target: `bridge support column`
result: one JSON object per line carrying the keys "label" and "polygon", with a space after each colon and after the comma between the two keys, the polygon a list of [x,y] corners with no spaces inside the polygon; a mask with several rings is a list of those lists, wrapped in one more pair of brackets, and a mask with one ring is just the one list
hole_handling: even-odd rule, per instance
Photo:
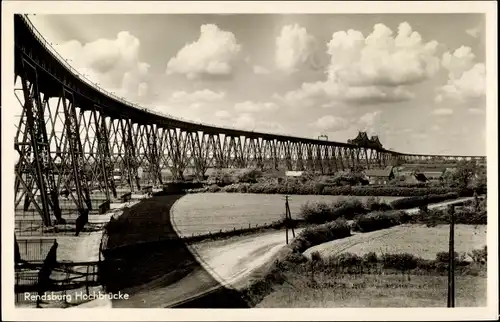
{"label": "bridge support column", "polygon": [[[23,138],[19,141],[20,132],[18,131],[15,143],[15,148],[19,155],[19,160],[16,166],[15,171],[17,182],[14,187],[19,190],[14,191],[17,196],[20,193],[25,196],[25,209],[32,203],[42,220],[44,225],[49,226],[52,224],[51,219],[51,211],[59,222],[64,222],[61,213],[50,153],[50,148],[45,125],[45,120],[44,109],[41,102],[38,84],[38,77],[36,68],[23,59],[21,63],[22,68],[22,72],[20,76],[24,101],[23,106],[23,112],[21,118],[20,123],[24,128]],[[39,193],[39,201],[36,197],[37,192]],[[27,81],[31,75],[31,82]],[[22,188],[24,192],[18,191]]]}
{"label": "bridge support column", "polygon": [[[83,150],[80,138],[80,129],[76,114],[75,104],[73,94],[62,87],[62,100],[66,124],[65,124],[67,140],[69,144],[69,151],[71,162],[71,175],[68,176],[66,183],[66,188],[72,196],[72,187],[74,186],[76,198],[73,198],[77,206],[79,212],[81,216],[87,216],[92,207],[87,177],[85,172],[83,158]],[[67,163],[63,161],[63,164]]]}
{"label": "bridge support column", "polygon": [[[104,187],[107,201],[111,199],[110,191],[115,199],[117,194],[115,185],[113,177],[113,164],[112,164],[109,146],[109,137],[106,125],[105,115],[103,113],[102,108],[98,106],[94,106],[92,112],[96,129],[95,134],[97,138],[98,150],[97,154],[99,162],[99,166],[101,170],[100,177],[104,183]],[[100,112],[98,117],[97,112]]]}

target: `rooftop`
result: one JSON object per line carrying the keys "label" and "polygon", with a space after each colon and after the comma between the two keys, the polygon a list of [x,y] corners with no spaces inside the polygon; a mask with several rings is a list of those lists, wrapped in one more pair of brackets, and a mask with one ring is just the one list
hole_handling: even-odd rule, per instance
{"label": "rooftop", "polygon": [[382,169],[371,169],[365,170],[365,175],[369,176],[370,177],[389,177],[392,172],[393,168],[393,166],[387,166],[386,168]]}

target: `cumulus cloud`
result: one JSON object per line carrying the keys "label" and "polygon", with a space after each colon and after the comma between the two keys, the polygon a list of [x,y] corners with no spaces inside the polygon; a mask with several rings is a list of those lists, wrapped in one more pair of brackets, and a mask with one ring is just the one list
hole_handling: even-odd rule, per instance
{"label": "cumulus cloud", "polygon": [[322,131],[326,131],[335,132],[347,129],[349,127],[349,123],[344,118],[338,117],[331,115],[327,115],[320,118],[314,122],[309,125]]}
{"label": "cumulus cloud", "polygon": [[418,32],[414,31],[407,22],[403,22],[399,26],[397,35],[393,35],[393,31],[383,24],[376,24],[372,33],[366,37],[359,31],[352,30],[335,32],[328,44],[328,53],[332,56],[328,72],[330,79],[338,80],[350,85],[377,85],[396,86],[417,83],[433,76],[440,68],[439,59],[436,54],[438,44],[436,41],[424,42]]}
{"label": "cumulus cloud", "polygon": [[451,115],[453,114],[453,110],[448,108],[437,108],[439,109],[435,109],[432,113],[434,115],[444,116],[445,115]]}
{"label": "cumulus cloud", "polygon": [[280,108],[277,104],[270,102],[266,102],[264,103],[260,102],[244,101],[246,102],[237,103],[234,107],[236,111],[251,113],[253,112],[274,111]]}
{"label": "cumulus cloud", "polygon": [[241,50],[241,46],[232,32],[222,30],[217,26],[213,24],[206,24],[201,26],[199,39],[192,43],[186,45],[178,52],[176,56],[170,59],[167,65],[167,74],[182,74],[191,79],[206,75],[228,75],[232,73],[233,68],[232,64]]}
{"label": "cumulus cloud", "polygon": [[174,102],[191,103],[208,102],[219,101],[225,98],[226,94],[225,92],[215,92],[208,89],[203,89],[205,90],[201,90],[189,93],[184,91],[176,91],[171,94],[170,101]]}
{"label": "cumulus cloud", "polygon": [[256,65],[253,66],[253,71],[255,74],[259,74],[264,75],[269,74],[272,72],[266,68],[262,66]]}
{"label": "cumulus cloud", "polygon": [[374,112],[370,112],[363,115],[359,118],[359,124],[360,130],[365,131],[372,131],[375,125],[379,122],[381,114],[381,111],[372,111]]}
{"label": "cumulus cloud", "polygon": [[462,102],[471,99],[475,99],[484,97],[486,93],[486,68],[484,63],[475,63],[475,56],[472,52],[471,48],[466,46],[461,46],[452,53],[448,52],[444,53],[441,62],[444,68],[448,70],[448,79],[447,84],[438,89],[437,94],[435,98],[436,102],[441,102],[449,99]]}
{"label": "cumulus cloud", "polygon": [[477,63],[469,70],[464,72],[460,77],[448,79],[448,83],[440,88],[436,97],[436,102],[441,102],[446,99],[450,99],[460,101],[464,101],[468,99],[472,99],[484,97],[486,93],[486,69],[484,63]]}
{"label": "cumulus cloud", "polygon": [[92,42],[83,44],[76,40],[72,40],[55,46],[56,51],[58,51],[63,58],[67,59],[68,63],[89,79],[105,89],[119,95],[132,100],[142,96],[147,95],[148,89],[147,81],[149,66],[148,64],[139,60],[140,42],[137,38],[126,31],[120,31],[114,39],[98,39]]}
{"label": "cumulus cloud", "polygon": [[256,123],[252,115],[251,115],[247,113],[244,113],[239,115],[235,120],[234,118],[233,127],[240,129],[249,130],[254,130],[255,128]]}
{"label": "cumulus cloud", "polygon": [[479,25],[470,29],[467,29],[466,32],[468,35],[474,38],[477,38],[479,35],[480,31],[480,27]]}
{"label": "cumulus cloud", "polygon": [[216,117],[222,120],[230,119],[231,115],[228,111],[222,110],[220,110],[215,113],[215,115]]}
{"label": "cumulus cloud", "polygon": [[177,117],[183,118],[187,120],[196,120],[200,118],[200,115],[203,115],[203,122],[212,122],[218,119],[217,118],[211,119],[214,115],[211,111],[216,111],[220,109],[227,94],[224,91],[216,92],[209,89],[204,89],[191,92],[181,91],[175,91],[168,95],[163,95],[160,97],[156,97],[155,101],[143,105],[146,107],[151,108],[158,112],[165,113]]}
{"label": "cumulus cloud", "polygon": [[350,86],[330,80],[324,82],[308,83],[304,83],[299,89],[287,92],[284,96],[276,95],[274,97],[284,101],[288,104],[297,106],[312,107],[319,104],[327,107],[337,105],[336,102],[341,102],[360,105],[381,103],[386,102],[396,102],[409,100],[414,98],[414,94],[403,87],[368,86],[358,87]]}
{"label": "cumulus cloud", "polygon": [[[279,123],[273,122],[262,121],[257,123],[256,130],[263,132],[270,133],[286,133],[286,132],[284,127]],[[287,134],[291,134],[289,133],[287,133]]]}
{"label": "cumulus cloud", "polygon": [[426,133],[412,133],[411,135],[413,138],[419,140],[426,139],[430,136]]}
{"label": "cumulus cloud", "polygon": [[372,33],[365,37],[360,31],[351,30],[335,32],[328,44],[328,53],[330,57],[330,62],[327,68],[327,81],[312,83],[305,83],[298,89],[287,93],[281,98],[292,105],[304,105],[308,106],[328,104],[335,102],[347,102],[353,104],[373,104],[385,102],[396,102],[414,99],[415,95],[404,86],[414,84],[434,76],[440,68],[440,61],[436,54],[438,44],[436,41],[424,42],[419,33],[415,32],[407,22],[403,22],[399,26],[397,34],[393,36],[393,31],[383,24],[376,24]]}
{"label": "cumulus cloud", "polygon": [[146,96],[149,87],[147,83],[146,83],[143,82],[138,85],[138,96],[141,97]]}
{"label": "cumulus cloud", "polygon": [[308,34],[307,30],[297,24],[292,25],[287,25],[283,27],[280,34],[276,40],[276,45],[275,62],[278,69],[287,73],[293,73],[297,71],[299,67],[300,67],[306,63],[315,49],[316,42],[314,37]]}
{"label": "cumulus cloud", "polygon": [[232,127],[244,130],[260,132],[271,133],[285,133],[284,127],[280,124],[275,122],[269,121],[262,121],[257,119],[252,115],[248,113],[243,113],[233,118],[229,118],[229,113],[222,113],[224,117],[222,123]]}
{"label": "cumulus cloud", "polygon": [[459,77],[466,71],[470,69],[474,64],[475,56],[472,52],[471,48],[467,46],[461,46],[460,48],[456,49],[453,53],[447,52],[443,54],[441,62],[444,68],[448,70],[450,79],[455,79]]}

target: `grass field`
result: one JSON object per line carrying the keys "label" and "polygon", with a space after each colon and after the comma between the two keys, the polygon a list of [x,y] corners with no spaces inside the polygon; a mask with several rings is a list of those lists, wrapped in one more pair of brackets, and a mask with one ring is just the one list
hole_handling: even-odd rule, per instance
{"label": "grass field", "polygon": [[[205,193],[201,194],[189,194],[178,200],[174,206],[172,213],[172,220],[174,224],[180,231],[182,235],[189,236],[193,234],[200,234],[204,233],[231,230],[234,228],[248,228],[249,224],[253,227],[259,225],[269,224],[274,221],[280,220],[285,211],[285,197],[281,195],[230,193]],[[297,218],[301,206],[307,202],[334,202],[348,197],[342,196],[301,195],[291,195],[289,201],[290,207],[293,218]],[[381,197],[380,200],[388,202],[401,198],[399,197]],[[360,196],[356,197],[363,201],[367,200],[369,197]]]}
{"label": "grass field", "polygon": [[[425,259],[435,259],[438,252],[448,252],[449,225],[439,225],[435,227],[427,227],[424,225],[402,225],[391,228],[365,233],[359,233],[347,238],[337,240],[312,247],[305,252],[306,255],[314,251],[318,251],[323,257],[348,252],[363,255],[369,252],[374,252],[378,254],[387,253],[410,253]],[[481,248],[487,243],[486,236],[486,225],[455,225],[455,251],[461,253],[465,252],[468,253],[475,249]]]}
{"label": "grass field", "polygon": [[[373,307],[446,307],[447,301],[447,276],[412,275],[410,277],[397,274],[393,275],[371,275],[365,274],[349,275],[345,274],[340,275],[316,274],[314,285],[310,281],[310,277],[303,274],[288,272],[286,276],[286,283],[274,287],[275,291],[264,298],[256,307],[261,308],[323,308],[356,307],[360,308]],[[471,307],[486,306],[486,295],[487,283],[486,278],[471,276],[456,276],[456,298],[455,303],[457,307]]]}

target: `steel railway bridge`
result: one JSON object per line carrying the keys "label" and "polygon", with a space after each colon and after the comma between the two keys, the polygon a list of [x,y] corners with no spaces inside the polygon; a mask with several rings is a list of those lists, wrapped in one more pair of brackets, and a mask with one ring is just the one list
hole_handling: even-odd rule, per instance
{"label": "steel railway bridge", "polygon": [[[246,167],[306,170],[328,173],[359,166],[366,168],[383,167],[390,164],[440,159],[447,162],[465,159],[476,159],[484,161],[485,157],[419,155],[399,153],[384,149],[377,138],[368,139],[364,134],[349,143],[344,143],[240,130],[190,122],[147,110],[104,91],[76,71],[58,55],[24,15],[15,15],[15,82],[21,85],[14,90],[22,109],[14,144],[19,158],[15,168],[16,210],[24,199],[24,210],[31,208],[41,216],[45,225],[52,225],[53,217],[58,221],[63,221],[60,204],[63,198],[70,201],[81,215],[87,215],[94,206],[90,195],[95,191],[101,191],[108,201],[117,196],[117,186],[125,187],[130,193],[141,189],[141,185],[163,185],[161,171],[168,168],[176,179],[182,179],[186,168],[190,169],[201,178],[209,168]],[[139,181],[139,168],[146,175]],[[117,178],[112,177],[117,168],[121,175]]]}

